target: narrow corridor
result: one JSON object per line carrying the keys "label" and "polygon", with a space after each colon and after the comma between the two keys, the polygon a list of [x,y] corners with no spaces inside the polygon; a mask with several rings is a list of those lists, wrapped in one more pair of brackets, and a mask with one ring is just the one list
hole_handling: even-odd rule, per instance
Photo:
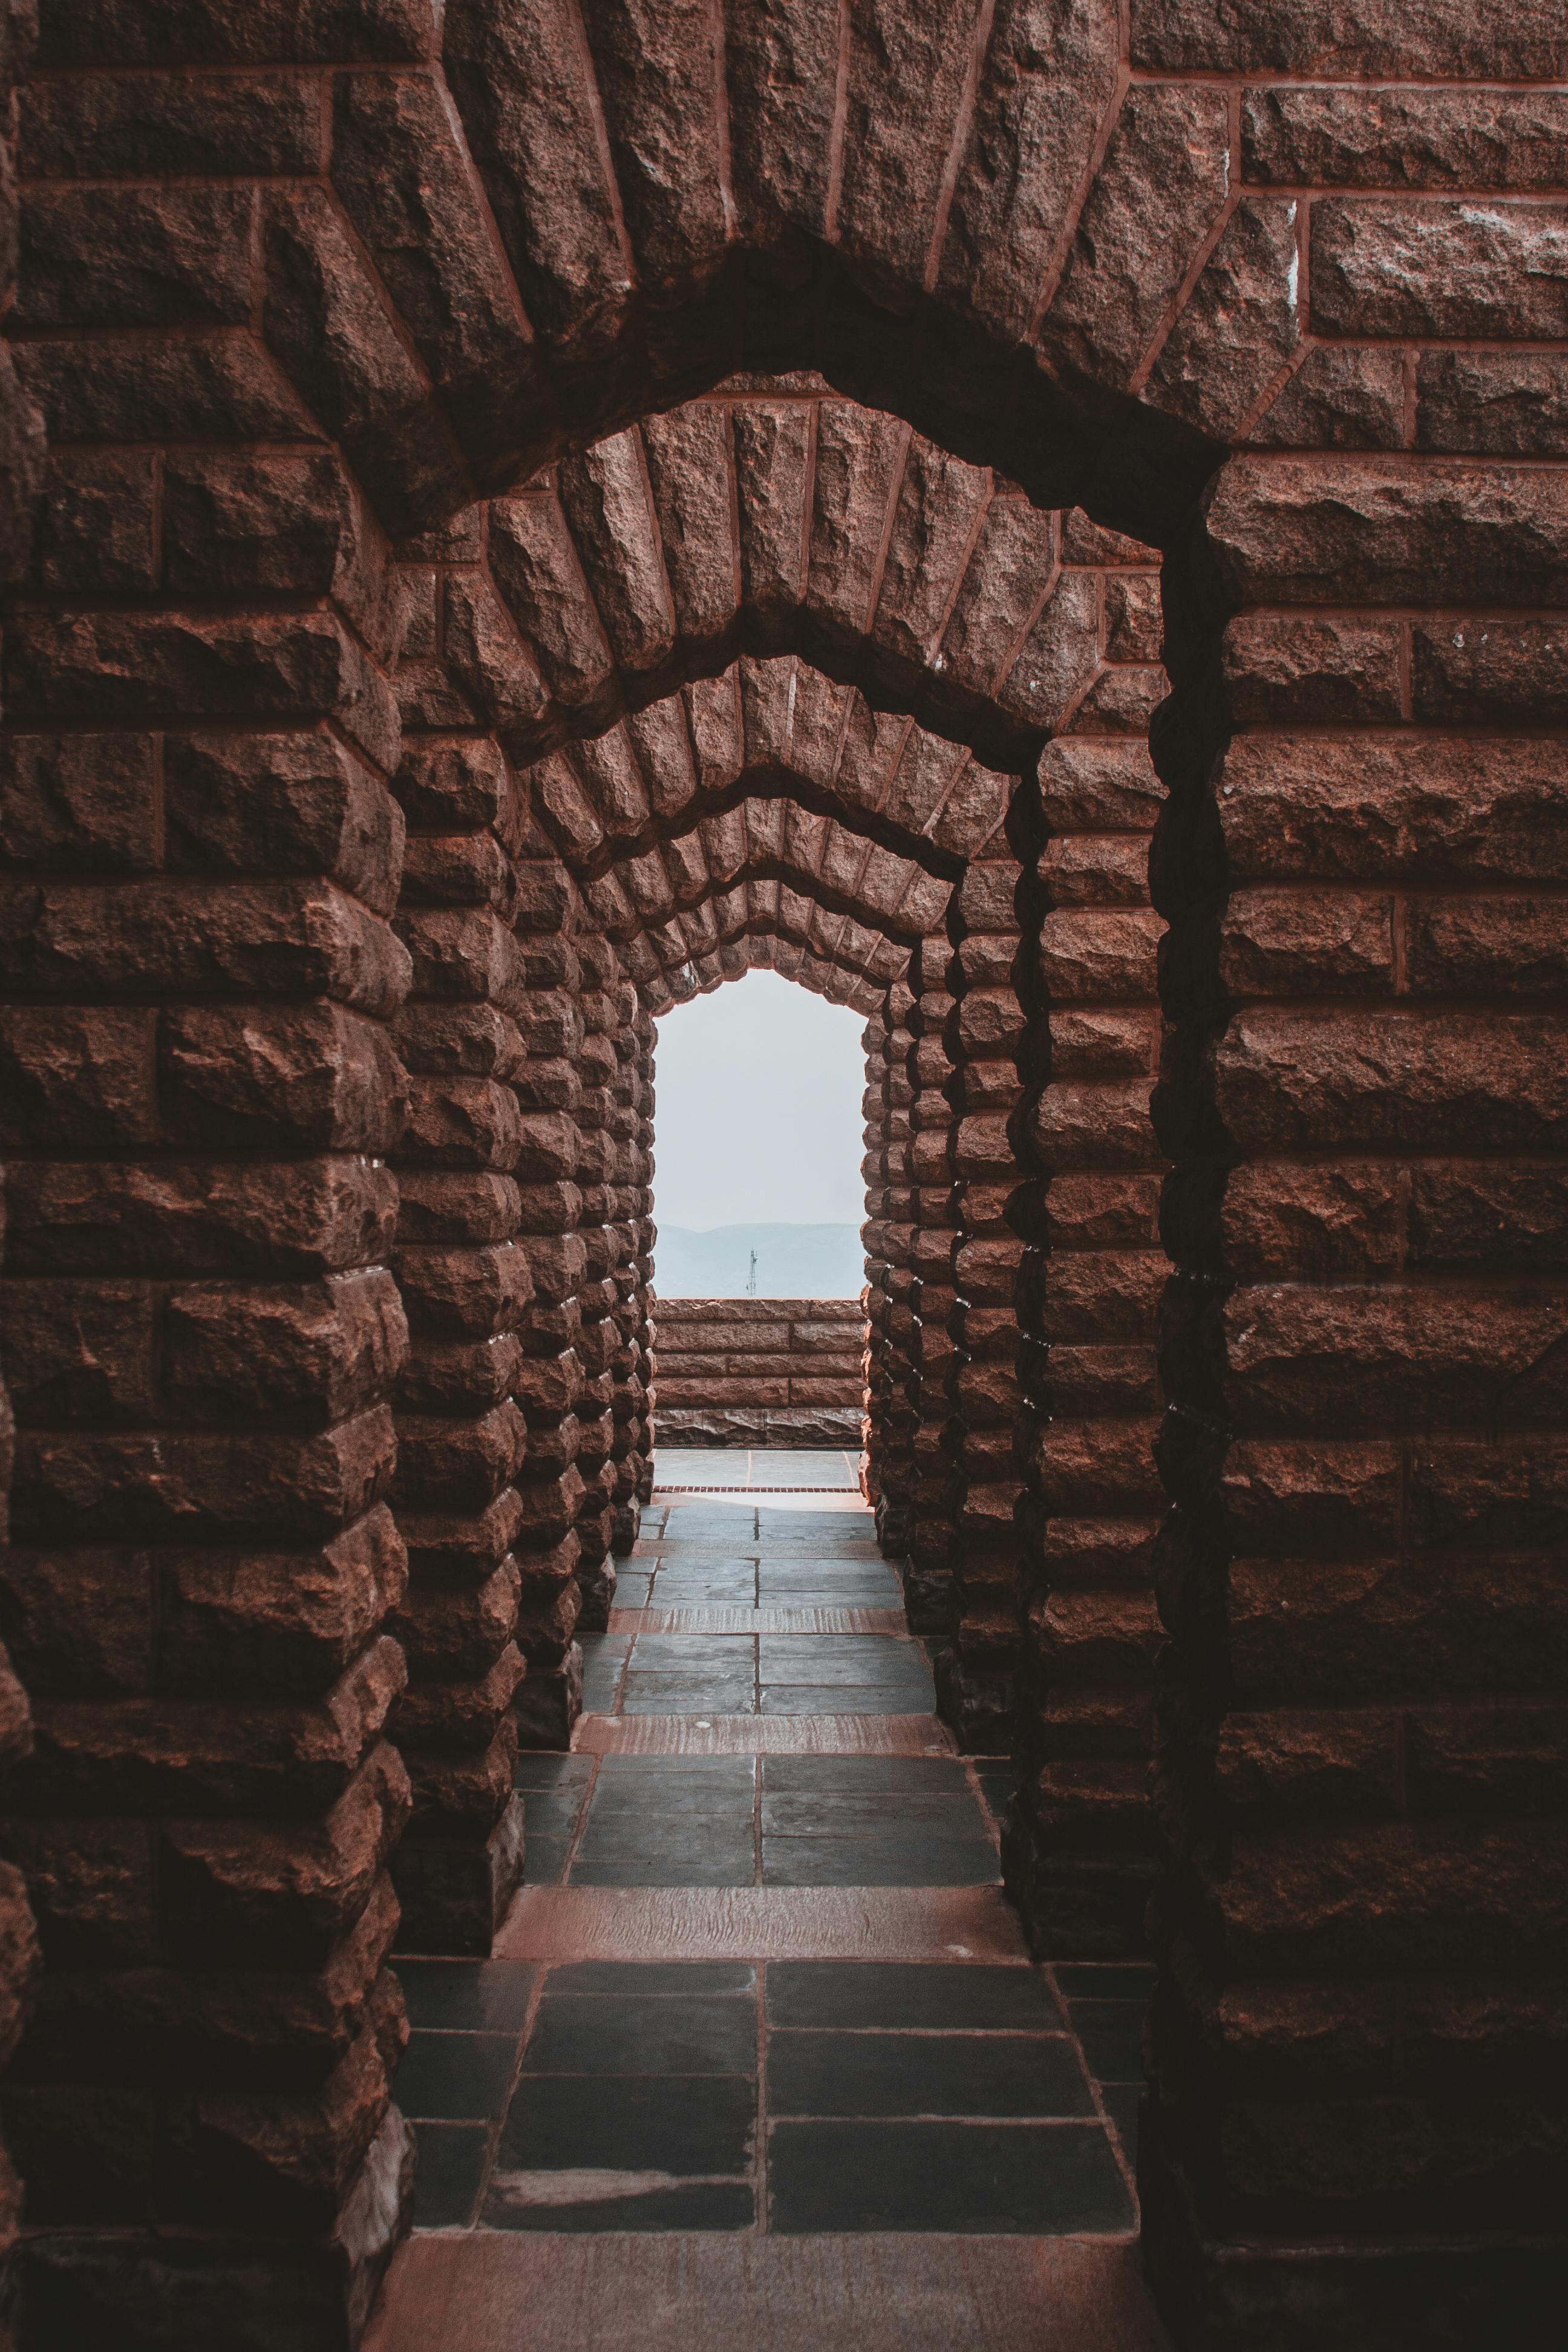
{"label": "narrow corridor", "polygon": [[[968,2347],[1160,2345],[1134,2272],[1131,2176],[1146,1970],[1135,1965],[1031,1968],[999,1886],[998,1837],[1011,1775],[1005,1759],[963,1759],[934,1714],[931,1672],[842,1454],[666,1455],[605,1633],[588,1638],[587,1706],[573,1754],[523,1757],[528,1874],[490,1961],[400,1960],[413,2032],[396,2092],[420,2141],[416,2235],[396,2258],[374,2344],[383,2352],[497,2352],[527,2345],[568,2352],[634,2326],[642,2343]],[[963,2240],[1007,2241],[977,2261]]]}

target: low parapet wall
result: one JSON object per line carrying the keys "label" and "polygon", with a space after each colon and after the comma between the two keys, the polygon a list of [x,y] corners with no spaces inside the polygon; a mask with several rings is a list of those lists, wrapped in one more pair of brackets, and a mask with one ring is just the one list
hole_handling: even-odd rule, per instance
{"label": "low parapet wall", "polygon": [[861,1444],[866,1328],[863,1306],[858,1299],[682,1298],[656,1300],[655,1437],[657,1444],[773,1447],[839,1446],[857,1448]]}

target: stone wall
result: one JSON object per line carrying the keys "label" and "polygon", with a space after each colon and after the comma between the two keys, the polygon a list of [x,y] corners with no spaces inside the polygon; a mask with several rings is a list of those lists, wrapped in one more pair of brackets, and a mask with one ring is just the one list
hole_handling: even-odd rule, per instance
{"label": "stone wall", "polygon": [[862,1444],[867,1330],[865,1307],[858,1299],[658,1298],[655,1301],[657,1441],[660,1446],[840,1447],[858,1452]]}
{"label": "stone wall", "polygon": [[[563,1740],[576,1703],[574,1627],[601,1617],[647,1482],[652,1014],[760,964],[869,1015],[870,1474],[884,1536],[949,1648],[942,1700],[970,1740],[1015,1736],[1022,1784],[1007,1868],[1042,1948],[1156,1946],[1142,2187],[1147,2262],[1181,2340],[1208,2347],[1552,2342],[1562,2314],[1559,1979],[1565,1961],[1563,1024],[1565,62],[1559,0],[1070,0],[1070,5],[626,7],[621,0],[46,1],[20,119],[5,638],[0,1134],[8,1159],[4,1354],[18,1430],[5,1632],[36,1726],[5,1837],[37,1913],[45,1969],[3,2104],[28,2194],[24,2319],[34,2342],[287,2339],[352,2343],[406,2209],[408,2141],[388,2092],[403,2032],[391,1944],[463,1899],[481,1946],[517,1857],[506,1769],[513,1737]],[[49,445],[31,552],[32,402]]]}

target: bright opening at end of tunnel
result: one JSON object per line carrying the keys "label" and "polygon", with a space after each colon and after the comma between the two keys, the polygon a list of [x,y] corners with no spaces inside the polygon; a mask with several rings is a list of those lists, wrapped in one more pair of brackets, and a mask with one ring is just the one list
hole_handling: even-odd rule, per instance
{"label": "bright opening at end of tunnel", "polygon": [[655,1167],[656,1285],[662,1297],[741,1297],[752,1285],[759,1297],[826,1298],[857,1297],[863,1282],[863,1017],[773,973],[757,971],[673,1011],[657,1024]]}

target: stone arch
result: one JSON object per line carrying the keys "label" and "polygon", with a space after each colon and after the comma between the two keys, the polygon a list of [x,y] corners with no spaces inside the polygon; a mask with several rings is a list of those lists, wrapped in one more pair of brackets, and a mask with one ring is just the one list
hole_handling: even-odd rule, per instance
{"label": "stone arch", "polygon": [[[1162,1227],[1179,1266],[1166,1310],[1161,1470],[1178,1507],[1148,1560],[1168,1634],[1162,1816],[1170,1826],[1143,2181],[1152,2261],[1182,2325],[1244,2342],[1261,2313],[1331,2315],[1326,2326],[1463,2328],[1497,2297],[1523,2341],[1538,2309],[1541,2244],[1521,2247],[1518,2145],[1474,2159],[1472,2066],[1531,2115],[1552,2059],[1531,1987],[1561,1957],[1561,1923],[1538,1899],[1557,1855],[1555,1801],[1540,1805],[1556,1313],[1540,1263],[1561,1143],[1561,973],[1552,945],[1562,568],[1553,329],[1511,173],[1465,142],[1454,101],[1555,70],[1537,11],[1501,26],[1445,6],[1395,36],[1375,16],[1134,5],[1129,47],[1106,15],[1063,14],[1079,44],[1065,72],[1023,11],[998,8],[972,78],[973,26],[853,6],[840,113],[837,17],[729,8],[724,86],[737,127],[726,181],[716,72],[651,74],[714,18],[594,9],[559,82],[567,148],[552,314],[525,214],[508,206],[509,129],[547,88],[535,36],[521,82],[502,46],[517,10],[449,12],[455,117],[440,87],[436,10],[405,0],[353,13],[48,8],[26,123],[18,377],[39,402],[58,462],[28,591],[9,626],[9,853],[27,945],[16,952],[6,1030],[18,1446],[16,1646],[41,1719],[13,1851],[29,1864],[54,1984],[163,1969],[220,1972],[241,1949],[309,1979],[299,2136],[283,2157],[258,2124],[256,2042],[208,2011],[155,2084],[114,2077],[127,2132],[174,2151],[155,2220],[246,2216],[261,2184],[281,2242],[329,2242],[341,2211],[373,2266],[396,2205],[377,2070],[394,2048],[375,1868],[402,1799],[383,1742],[395,1666],[374,1633],[402,1572],[371,1539],[391,1469],[385,1391],[401,1349],[367,1275],[384,1261],[392,1211],[379,1025],[405,971],[385,921],[398,867],[384,530],[405,537],[740,366],[816,368],[967,459],[1001,466],[1042,507],[1080,505],[1168,551],[1167,643],[1174,692],[1155,730],[1170,792],[1155,888],[1169,919],[1161,1139],[1179,1163]],[[329,156],[305,108],[259,175],[245,133],[191,131],[169,66],[297,68],[334,119]],[[110,2162],[37,2075],[17,2088],[24,2168],[61,2229],[33,2258],[81,2280],[97,2256],[50,2195],[68,2164]],[[1133,1549],[1054,1459],[1063,1415],[1042,1426],[1037,1497],[1075,1529],[1085,1593]],[[169,1761],[192,1690],[227,1692],[225,1732],[285,1739],[237,1801],[226,1754]],[[267,1562],[328,1555],[341,1620],[271,1618]],[[279,1805],[331,1846],[312,1910],[270,1875]],[[1115,1611],[1054,1606],[1039,1635],[1057,1656],[1125,1658]],[[1150,1234],[1079,1185],[1071,1213],[1089,1252]],[[145,1395],[153,1320],[174,1425],[149,1475]],[[84,49],[140,89],[104,117],[69,70]],[[303,1753],[353,1699],[354,1738],[309,1784]],[[798,52],[738,102],[755,26]],[[1049,1155],[1071,1131],[1077,1080],[1030,1113]],[[1373,122],[1351,78],[1403,73],[1408,99]],[[1354,131],[1337,145],[1297,83],[1321,74]],[[62,1327],[26,1321],[28,1283],[73,1285]],[[110,1799],[134,1779],[163,1826],[127,1828]],[[90,1603],[90,1691],[59,1652]],[[1464,2223],[1497,2231],[1424,2268],[1421,2249]],[[240,1189],[214,1137],[266,1138]],[[1415,2179],[1403,2155],[1412,2104],[1436,2150]],[[324,426],[364,480],[369,503],[321,456]],[[1054,1182],[1037,1229],[1055,1247],[1066,1217]],[[1440,2021],[1413,2052],[1410,1989]],[[565,355],[544,390],[537,320]],[[1134,1083],[1106,1074],[1094,1129]]]}

